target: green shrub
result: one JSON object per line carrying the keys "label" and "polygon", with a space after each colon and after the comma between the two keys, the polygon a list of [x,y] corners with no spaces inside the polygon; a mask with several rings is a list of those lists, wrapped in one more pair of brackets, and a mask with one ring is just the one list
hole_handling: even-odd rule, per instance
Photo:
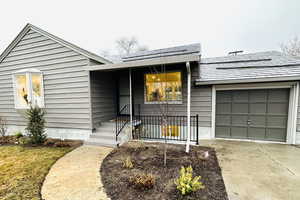
{"label": "green shrub", "polygon": [[186,168],[182,167],[180,171],[180,177],[176,180],[175,181],[177,188],[181,193],[183,195],[190,194],[188,193],[194,192],[200,189],[204,189],[205,187],[201,181],[199,181],[201,178],[201,176],[197,176],[193,178],[193,170],[191,166],[190,166]]}
{"label": "green shrub", "polygon": [[17,133],[16,131],[14,135],[16,138],[20,138],[24,136],[23,135],[21,131],[17,131]]}
{"label": "green shrub", "polygon": [[133,164],[132,160],[130,156],[127,157],[123,159],[122,160],[122,164],[123,168],[128,168],[129,169],[133,168]]}
{"label": "green shrub", "polygon": [[18,143],[21,145],[26,145],[31,144],[31,139],[27,137],[21,137],[18,139]]}
{"label": "green shrub", "polygon": [[44,110],[43,110],[37,106],[30,106],[30,110],[29,108],[26,112],[26,116],[28,120],[26,131],[28,131],[28,135],[30,139],[32,144],[39,144],[44,143],[45,139],[46,141],[47,136],[45,133],[45,124],[46,122],[44,118],[45,113]]}
{"label": "green shrub", "polygon": [[155,183],[155,177],[151,174],[147,174],[144,173],[140,174],[136,174],[133,176],[129,177],[129,181],[130,185],[133,185],[136,189],[140,189],[145,190],[153,188],[153,187]]}

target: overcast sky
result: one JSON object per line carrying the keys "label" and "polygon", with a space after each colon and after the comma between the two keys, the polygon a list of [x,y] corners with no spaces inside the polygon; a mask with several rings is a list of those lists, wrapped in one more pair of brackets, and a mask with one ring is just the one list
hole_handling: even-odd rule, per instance
{"label": "overcast sky", "polygon": [[244,50],[244,52],[251,52],[271,50],[279,50],[280,43],[288,41],[297,35],[300,37],[300,0],[290,0],[217,0],[145,0],[110,0],[106,1],[98,0],[46,0],[10,0],[1,2],[0,17],[1,22],[0,39],[0,51],[2,52],[27,23],[31,23],[47,31],[79,46],[98,54],[105,50],[113,51],[115,47],[115,40],[124,36],[135,36],[143,44],[153,49],[200,42],[202,46],[202,53],[205,57],[210,56],[222,56],[233,50]]}

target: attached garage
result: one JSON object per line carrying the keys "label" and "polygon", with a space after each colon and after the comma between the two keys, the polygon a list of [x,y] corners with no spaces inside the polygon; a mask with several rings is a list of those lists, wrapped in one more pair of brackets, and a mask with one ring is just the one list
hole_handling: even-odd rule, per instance
{"label": "attached garage", "polygon": [[282,88],[280,89],[259,89],[237,90],[226,90],[216,91],[215,132],[215,137],[218,138],[244,139],[273,141],[282,142],[286,142],[287,136],[288,117],[289,107],[289,102],[290,88]]}

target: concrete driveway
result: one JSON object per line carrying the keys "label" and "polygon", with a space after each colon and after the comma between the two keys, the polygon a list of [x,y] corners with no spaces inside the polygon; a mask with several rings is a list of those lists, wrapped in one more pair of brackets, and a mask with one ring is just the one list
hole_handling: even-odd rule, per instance
{"label": "concrete driveway", "polygon": [[211,141],[202,141],[202,145],[215,147],[218,157],[219,163],[221,167],[226,187],[230,200],[300,200],[300,147],[281,144],[269,144],[248,142],[217,140]]}

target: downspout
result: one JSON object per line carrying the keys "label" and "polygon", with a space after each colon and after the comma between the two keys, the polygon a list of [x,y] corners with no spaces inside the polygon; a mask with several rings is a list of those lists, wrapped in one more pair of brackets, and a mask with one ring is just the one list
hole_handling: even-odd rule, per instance
{"label": "downspout", "polygon": [[132,113],[133,115],[132,110],[132,76],[131,69],[129,69],[129,83],[130,99],[130,136],[131,138],[129,139],[132,139],[133,127],[133,118]]}
{"label": "downspout", "polygon": [[293,117],[294,117],[293,122],[293,135],[292,144],[296,144],[297,140],[296,142],[297,132],[297,124],[298,112],[298,108],[299,92],[299,82],[297,82],[295,86],[295,102],[294,106],[295,104],[294,113],[295,113]]}
{"label": "downspout", "polygon": [[191,119],[190,114],[191,97],[191,75],[190,62],[186,62],[187,74],[187,138],[186,147],[186,151],[188,154],[190,147],[190,120],[191,122],[190,117]]}

